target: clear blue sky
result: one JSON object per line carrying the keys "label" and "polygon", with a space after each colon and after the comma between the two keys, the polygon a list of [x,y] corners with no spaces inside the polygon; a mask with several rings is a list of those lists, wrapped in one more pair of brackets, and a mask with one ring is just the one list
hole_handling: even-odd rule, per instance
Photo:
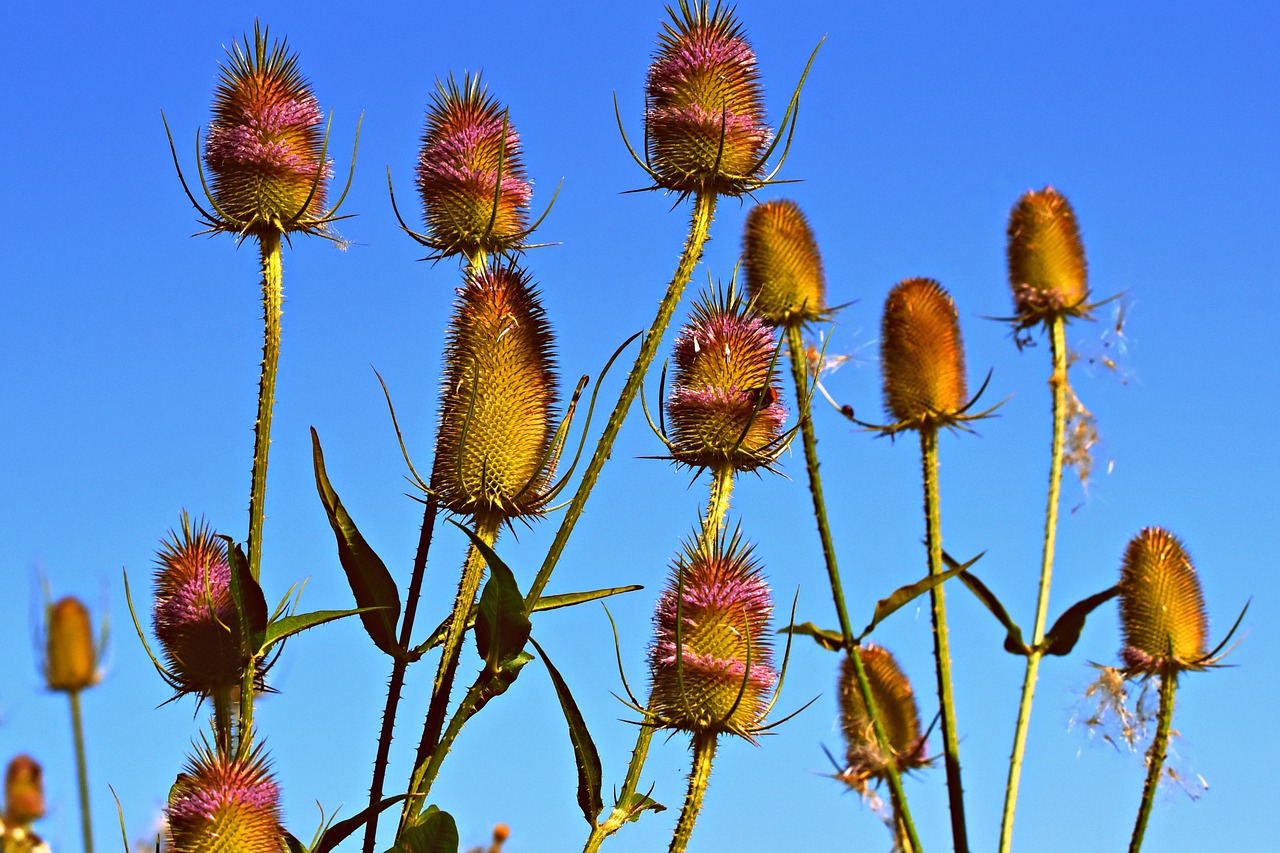
{"label": "clear blue sky", "polygon": [[[430,459],[442,335],[458,270],[415,262],[423,251],[397,230],[387,198],[386,168],[413,212],[411,169],[434,78],[480,68],[522,135],[537,208],[565,185],[538,237],[559,243],[527,258],[559,337],[562,375],[595,374],[619,342],[647,323],[678,256],[688,212],[662,196],[618,194],[646,183],[617,136],[612,96],[634,141],[640,139],[643,79],[663,12],[660,3],[490,3],[481,19],[460,4],[50,4],[11,7],[0,94],[0,274],[5,296],[0,318],[0,579],[0,760],[28,750],[45,764],[51,815],[40,825],[58,853],[80,849],[66,700],[42,693],[31,647],[36,575],[110,613],[113,634],[105,682],[85,697],[97,842],[108,850],[119,837],[109,783],[120,796],[130,837],[145,834],[204,719],[189,699],[170,705],[129,624],[120,575],[127,568],[145,611],[155,544],[185,508],[243,539],[260,331],[255,250],[226,238],[190,238],[196,221],[173,172],[159,114],[164,109],[189,170],[224,50],[260,18],[295,48],[332,124],[340,174],[359,115],[365,118],[343,253],[318,240],[297,240],[285,259],[286,312],[262,574],[269,600],[306,577],[305,607],[351,606],[311,475],[308,426],[319,429],[334,482],[367,538],[405,583],[420,521],[371,364],[386,377],[417,461]],[[1251,595],[1250,632],[1224,670],[1188,677],[1178,697],[1179,767],[1210,782],[1200,801],[1160,796],[1147,838],[1149,850],[1264,849],[1273,839],[1274,774],[1264,737],[1276,701],[1275,450],[1277,277],[1280,15],[1272,4],[836,4],[740,2],[776,121],[814,44],[826,37],[807,86],[786,177],[804,181],[759,194],[796,199],[809,215],[825,259],[831,304],[850,302],[832,331],[832,351],[855,356],[826,383],[833,396],[867,413],[879,411],[878,320],[885,292],[904,276],[937,277],[959,304],[973,385],[992,369],[991,398],[1013,395],[997,418],[942,442],[943,534],[954,554],[988,551],[979,571],[1024,625],[1031,622],[1048,451],[1047,345],[1018,353],[1005,327],[982,318],[1010,312],[1004,262],[1005,216],[1020,192],[1052,183],[1072,199],[1082,226],[1096,296],[1126,291],[1128,345],[1117,374],[1077,367],[1074,387],[1101,423],[1098,472],[1087,495],[1067,482],[1051,612],[1114,583],[1124,543],[1144,525],[1165,525],[1183,537],[1200,570],[1216,639]],[[722,748],[692,850],[887,849],[889,837],[872,813],[830,779],[820,745],[841,751],[833,697],[836,657],[798,643],[779,710],[819,700],[757,748],[734,742]],[[294,834],[309,839],[322,806],[351,816],[365,799],[388,666],[355,622],[323,627],[290,643],[259,711]],[[435,789],[436,803],[456,815],[465,845],[482,843],[495,821],[512,825],[511,852],[579,850],[586,828],[575,806],[572,754],[549,680],[536,664],[467,729]],[[1143,764],[1067,726],[1095,662],[1113,663],[1119,644],[1114,606],[1098,611],[1074,655],[1043,666],[1017,822],[1020,850],[1122,850],[1139,800]],[[647,589],[613,605],[629,679],[642,686],[652,604],[705,491],[652,456],[662,449],[635,412],[549,591],[642,583]],[[924,572],[917,445],[870,438],[823,411],[816,420],[835,532],[855,622],[869,616],[874,600]],[[950,599],[959,720],[974,848],[994,848],[1022,663],[1002,652],[996,622],[957,586]],[[799,593],[798,618],[834,626],[799,450],[781,462],[787,477],[745,478],[734,505],[781,602]],[[572,686],[601,751],[607,787],[620,782],[632,741],[605,614],[594,605],[537,617],[534,632]],[[606,850],[649,851],[666,844],[682,794],[688,754],[681,736],[656,744],[646,777],[671,810],[625,829]],[[902,659],[929,716],[934,712],[927,610],[909,607],[876,632]],[[944,773],[936,767],[907,783],[928,850],[947,849]],[[446,611],[465,542],[443,526],[433,553],[423,631]],[[746,207],[724,202],[695,284],[731,275]],[[430,681],[429,663],[411,677],[389,780],[404,779]],[[500,548],[526,585],[555,527],[548,521]],[[1072,345],[1096,354],[1112,319],[1069,329]]]}

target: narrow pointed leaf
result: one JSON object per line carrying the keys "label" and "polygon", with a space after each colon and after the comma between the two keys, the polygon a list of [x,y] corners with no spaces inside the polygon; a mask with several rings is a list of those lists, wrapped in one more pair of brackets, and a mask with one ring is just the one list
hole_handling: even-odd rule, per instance
{"label": "narrow pointed leaf", "polygon": [[918,581],[901,587],[889,596],[877,602],[872,619],[858,639],[862,639],[872,632],[884,619],[921,595],[933,589],[949,579],[965,572],[978,558],[975,558],[967,564],[958,565],[938,574],[925,577]]}
{"label": "narrow pointed leaf", "polygon": [[567,722],[578,773],[578,783],[577,800],[588,825],[594,829],[596,820],[603,808],[601,793],[602,781],[602,769],[599,756],[583,717],[565,681],[536,640],[530,637],[530,641],[544,662],[554,686]]}
{"label": "narrow pointed leaf", "polygon": [[1088,615],[1100,605],[1119,595],[1120,591],[1119,585],[1086,598],[1069,607],[1055,622],[1045,637],[1040,647],[1043,654],[1049,655],[1064,656],[1070,653],[1079,640]]}
{"label": "narrow pointed leaf", "polygon": [[287,850],[291,853],[308,853],[307,848],[302,842],[290,833],[286,832],[284,839]]}
{"label": "narrow pointed leaf", "polygon": [[386,853],[457,853],[459,842],[457,827],[451,815],[434,806],[430,806],[418,816],[397,841]]}
{"label": "narrow pointed leaf", "polygon": [[265,654],[274,644],[303,631],[320,625],[350,616],[363,614],[372,608],[358,608],[347,610],[326,610],[283,617],[269,623],[263,637],[263,644],[258,654]]}
{"label": "narrow pointed leaf", "polygon": [[810,636],[823,648],[832,651],[840,651],[843,647],[843,635],[839,632],[819,628],[812,623],[807,622],[799,625],[793,625],[782,628],[779,633]]}
{"label": "narrow pointed leaf", "polygon": [[650,810],[657,812],[665,811],[666,807],[644,794],[633,792],[624,800],[617,803],[614,809],[623,810],[628,814],[625,822],[636,822],[644,812]]}
{"label": "narrow pointed leaf", "polygon": [[373,807],[367,807],[355,816],[333,824],[326,829],[311,853],[327,853],[370,820],[375,813],[380,813],[391,806],[405,799],[405,795],[399,795],[394,797],[385,799]]}
{"label": "narrow pointed leaf", "polygon": [[476,618],[476,639],[479,652],[486,664],[486,670],[493,673],[501,672],[504,665],[522,652],[530,634],[531,624],[524,610],[524,601],[513,574],[509,568],[484,541],[461,525],[456,525],[467,534],[490,568],[490,576],[481,593]]}
{"label": "narrow pointed leaf", "polygon": [[262,644],[262,640],[268,621],[268,609],[262,589],[251,573],[247,559],[240,545],[229,537],[221,536],[226,542],[230,572],[229,587],[240,624],[242,651],[247,660]]}
{"label": "narrow pointed leaf", "polygon": [[337,541],[339,558],[358,606],[362,609],[361,618],[367,633],[379,649],[393,657],[403,654],[395,634],[401,611],[401,604],[397,586],[383,562],[362,536],[331,485],[325,470],[323,455],[317,431],[311,428],[313,460],[317,489]]}
{"label": "narrow pointed leaf", "polygon": [[[962,582],[987,608],[1006,630],[1006,635],[1003,646],[1005,650],[1011,654],[1025,656],[1031,654],[1031,649],[1026,645],[1021,628],[1012,620],[1007,611],[991,590],[972,573],[966,572],[960,576]],[[948,566],[958,565],[954,559],[944,552],[943,557]]]}

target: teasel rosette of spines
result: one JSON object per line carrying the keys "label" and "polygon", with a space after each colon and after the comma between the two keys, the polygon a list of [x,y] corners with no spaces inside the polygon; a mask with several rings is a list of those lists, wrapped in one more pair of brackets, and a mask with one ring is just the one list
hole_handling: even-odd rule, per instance
{"label": "teasel rosette of spines", "polygon": [[[957,310],[949,294],[935,280],[911,277],[894,286],[886,299],[881,330],[881,363],[885,409],[894,423],[880,429],[889,435],[905,429],[917,430],[920,436],[928,569],[931,577],[943,573],[938,466],[938,434],[941,427],[958,426],[987,414],[965,414],[976,398],[968,398],[964,355]],[[952,682],[944,587],[940,584],[930,588],[937,687],[940,706],[952,834],[957,853],[968,851],[967,833]]]}
{"label": "teasel rosette of spines", "polygon": [[704,796],[718,737],[729,733],[754,742],[772,702],[768,695],[779,679],[772,665],[772,644],[769,623],[773,608],[771,594],[751,549],[736,533],[729,537],[721,533],[708,542],[701,537],[678,556],[654,615],[655,636],[649,652],[651,692],[643,726],[689,732],[692,738],[693,761],[688,794],[672,841],[671,852],[685,849]]}
{"label": "teasel rosette of spines", "polygon": [[281,820],[280,790],[271,773],[260,742],[248,753],[228,755],[204,745],[198,746],[171,788],[166,813],[168,832],[166,849],[176,853],[285,853],[288,849]]}
{"label": "teasel rosette of spines", "polygon": [[483,267],[485,255],[518,252],[530,231],[529,210],[532,188],[523,163],[519,134],[509,120],[508,112],[486,89],[479,74],[466,74],[460,84],[453,76],[437,83],[427,114],[415,176],[427,231],[414,237],[434,251],[433,257],[464,256],[475,266]]}
{"label": "teasel rosette of spines", "polygon": [[1041,570],[1035,617],[1011,753],[998,853],[1008,853],[1012,848],[1012,833],[1023,758],[1048,615],[1048,603],[1056,545],[1057,522],[1066,437],[1069,384],[1065,324],[1074,318],[1091,319],[1090,293],[1084,249],[1076,216],[1068,200],[1052,186],[1022,194],[1010,213],[1007,234],[1009,282],[1013,294],[1015,315],[1009,319],[1014,327],[1015,340],[1021,348],[1028,340],[1026,331],[1043,324],[1049,338],[1052,373],[1050,378],[1052,434]]}

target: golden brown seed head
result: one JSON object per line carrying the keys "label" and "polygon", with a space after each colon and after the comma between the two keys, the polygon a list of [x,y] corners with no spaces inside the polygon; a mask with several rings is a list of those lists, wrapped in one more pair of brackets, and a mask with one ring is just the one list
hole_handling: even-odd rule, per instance
{"label": "golden brown seed head", "polygon": [[825,311],[825,279],[816,240],[801,210],[795,202],[788,200],[772,200],[755,206],[748,215],[744,231],[743,263],[748,293],[758,314],[773,326],[800,324],[821,319]]}
{"label": "golden brown seed head", "polygon": [[1075,214],[1067,199],[1050,185],[1041,190],[1024,193],[1011,212],[1008,227],[1008,260],[1010,284],[1013,292],[1018,328],[1027,328],[1056,317],[1087,317],[1089,293],[1085,255]]}
{"label": "golden brown seed head", "polygon": [[66,597],[51,605],[47,612],[47,631],[46,684],[50,690],[65,692],[77,692],[92,686],[98,682],[98,654],[94,639],[89,612],[83,603],[73,597]]}
{"label": "golden brown seed head", "polygon": [[899,771],[916,769],[928,764],[925,754],[925,739],[922,734],[918,708],[912,687],[891,653],[882,647],[866,642],[860,652],[866,674],[892,753],[888,756],[880,749],[869,713],[859,688],[852,659],[846,655],[842,661],[838,686],[842,729],[845,735],[847,768],[837,777],[857,790],[863,790],[867,782],[885,779],[891,762]]}
{"label": "golden brown seed head", "polygon": [[963,348],[955,305],[945,290],[934,279],[910,278],[896,284],[886,299],[881,332],[881,360],[885,409],[894,421],[914,428],[929,422],[945,426],[968,404],[968,397]]}
{"label": "golden brown seed head", "polygon": [[1121,654],[1131,673],[1172,674],[1189,669],[1200,669],[1207,657],[1208,620],[1198,575],[1182,544],[1176,536],[1161,527],[1145,529],[1128,543],[1122,562],[1120,585],[1120,614],[1125,646]]}
{"label": "golden brown seed head", "polygon": [[431,485],[444,507],[459,514],[489,514],[504,519],[541,512],[554,469],[551,451],[556,428],[552,418],[557,396],[551,327],[526,275],[516,267],[503,265],[473,276],[460,291],[445,347],[445,372],[435,464]]}
{"label": "golden brown seed head", "polygon": [[[45,804],[42,777],[42,768],[34,759],[27,755],[17,755],[10,763],[7,769],[5,780],[5,806],[3,824],[0,824],[0,837],[4,826],[15,828],[26,827],[45,815]],[[0,839],[0,847],[4,846]]]}

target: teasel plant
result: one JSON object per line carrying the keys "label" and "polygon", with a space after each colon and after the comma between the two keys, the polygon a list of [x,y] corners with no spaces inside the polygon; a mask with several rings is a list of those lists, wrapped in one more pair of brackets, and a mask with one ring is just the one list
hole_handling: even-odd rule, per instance
{"label": "teasel plant", "polygon": [[[105,618],[100,636],[95,637],[90,612],[81,600],[71,595],[52,602],[46,586],[42,642],[43,648],[42,669],[45,685],[50,691],[65,693],[69,701],[81,820],[82,835],[85,853],[93,853],[94,847],[92,829],[90,796],[81,694],[101,682],[101,662],[106,648],[108,633]],[[35,768],[38,782],[39,765]]]}
{"label": "teasel plant", "polygon": [[165,850],[175,853],[217,853],[234,850],[238,853],[285,853],[293,847],[286,843],[286,833],[281,823],[280,790],[266,762],[263,746],[260,742],[247,753],[231,755],[201,743],[171,787],[165,811],[167,827]]}
{"label": "teasel plant", "polygon": [[[797,403],[798,419],[816,524],[840,630],[841,645],[882,751],[890,749],[887,732],[879,719],[878,705],[849,617],[823,491],[812,412],[814,382],[810,381],[809,360],[802,333],[813,324],[828,321],[837,310],[826,306],[826,281],[817,240],[804,214],[795,201],[780,199],[757,204],[748,214],[743,234],[742,267],[752,307],[767,323],[783,331]],[[887,764],[885,770],[897,819],[905,840],[916,834],[895,764]]]}
{"label": "teasel plant", "polygon": [[[282,243],[296,234],[316,236],[344,245],[331,226],[343,217],[337,214],[354,175],[355,151],[345,189],[333,205],[327,203],[333,167],[328,154],[329,130],[311,85],[300,70],[298,58],[283,40],[270,40],[267,28],[255,21],[252,42],[247,35],[229,49],[214,96],[210,126],[203,139],[196,133],[198,175],[208,208],[197,200],[184,176],[173,139],[165,120],[173,160],[184,189],[205,228],[201,233],[231,233],[241,242],[251,237],[258,242],[261,268],[264,333],[250,490],[247,565],[252,582],[259,582],[267,475],[283,313]],[[255,668],[246,666],[240,686],[240,718],[243,731],[251,734]]]}
{"label": "teasel plant", "polygon": [[4,784],[4,805],[0,825],[0,849],[6,853],[50,853],[50,848],[33,829],[33,823],[45,815],[46,810],[43,783],[43,767],[29,755],[21,754],[14,757],[6,768]]}

